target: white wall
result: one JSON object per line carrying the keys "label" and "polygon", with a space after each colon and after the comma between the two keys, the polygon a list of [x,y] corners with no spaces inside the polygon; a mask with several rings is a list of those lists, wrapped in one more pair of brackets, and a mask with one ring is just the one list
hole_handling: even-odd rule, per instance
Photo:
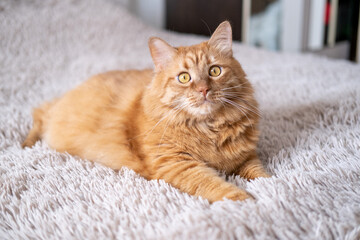
{"label": "white wall", "polygon": [[309,36],[308,41],[309,46],[307,47],[311,50],[316,50],[321,49],[323,48],[324,36],[324,24],[325,10],[326,0],[315,0],[311,1],[310,16]]}
{"label": "white wall", "polygon": [[299,0],[282,0],[282,22],[281,45],[281,49],[284,51],[297,52],[301,51],[302,45],[302,40],[303,18],[303,11],[304,5],[303,1]]}

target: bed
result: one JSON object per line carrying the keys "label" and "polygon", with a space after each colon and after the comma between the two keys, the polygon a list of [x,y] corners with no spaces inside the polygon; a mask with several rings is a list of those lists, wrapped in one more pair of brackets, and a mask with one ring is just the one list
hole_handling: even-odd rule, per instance
{"label": "bed", "polygon": [[262,116],[260,127],[261,133],[258,149],[259,156],[273,177],[249,181],[233,176],[222,176],[252,194],[257,199],[234,202],[227,200],[211,204],[206,200],[183,193],[163,181],[148,181],[127,168],[115,171],[68,154],[56,152],[40,141],[32,148],[21,149],[21,144],[32,125],[31,110],[42,102],[59,96],[96,73],[117,69],[140,69],[153,67],[147,44],[149,36],[159,36],[175,46],[195,44],[206,39],[200,36],[173,33],[152,28],[133,16],[115,0],[50,1],[17,1],[5,0],[0,3],[0,239],[360,239],[360,65],[341,60],[334,60],[309,54],[280,53],[261,50],[235,42],[233,46],[234,55],[242,65],[255,89]]}

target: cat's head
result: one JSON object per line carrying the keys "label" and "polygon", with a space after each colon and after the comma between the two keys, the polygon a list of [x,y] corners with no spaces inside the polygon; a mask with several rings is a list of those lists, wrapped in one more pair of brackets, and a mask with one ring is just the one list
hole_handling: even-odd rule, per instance
{"label": "cat's head", "polygon": [[150,91],[157,96],[160,103],[173,109],[174,113],[185,112],[195,117],[203,118],[209,115],[213,115],[223,108],[239,108],[239,100],[247,94],[252,94],[244,73],[240,65],[237,60],[233,58],[232,47],[232,30],[229,22],[226,21],[220,24],[209,40],[196,45],[184,47],[172,47],[162,39],[154,37],[149,39],[149,47],[155,66],[155,76],[150,86]]}

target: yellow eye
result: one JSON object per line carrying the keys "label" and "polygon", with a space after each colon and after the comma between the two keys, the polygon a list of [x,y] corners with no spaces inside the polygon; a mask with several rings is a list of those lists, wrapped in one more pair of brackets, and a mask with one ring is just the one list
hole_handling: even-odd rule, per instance
{"label": "yellow eye", "polygon": [[221,73],[221,68],[218,66],[212,66],[209,71],[209,75],[213,77],[216,77],[220,75]]}
{"label": "yellow eye", "polygon": [[179,82],[185,84],[183,83],[188,83],[191,79],[190,75],[187,73],[185,72],[178,75],[178,80]]}

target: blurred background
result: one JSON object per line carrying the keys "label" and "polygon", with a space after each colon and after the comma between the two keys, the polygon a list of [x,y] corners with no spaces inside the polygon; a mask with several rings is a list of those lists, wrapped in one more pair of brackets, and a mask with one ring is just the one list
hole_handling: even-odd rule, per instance
{"label": "blurred background", "polygon": [[117,0],[131,12],[153,27],[179,32],[206,35],[210,35],[223,20],[229,20],[233,27],[233,39],[251,45],[275,51],[296,52],[310,52],[334,58],[345,59],[360,63],[360,35],[359,0]]}

